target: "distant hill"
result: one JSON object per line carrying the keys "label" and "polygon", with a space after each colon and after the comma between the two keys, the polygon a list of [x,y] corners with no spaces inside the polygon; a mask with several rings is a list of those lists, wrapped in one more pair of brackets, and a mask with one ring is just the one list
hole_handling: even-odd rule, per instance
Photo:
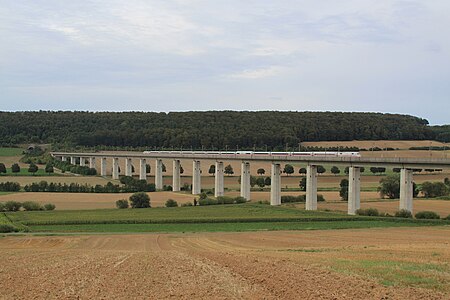
{"label": "distant hill", "polygon": [[428,126],[428,121],[414,116],[394,114],[342,112],[277,112],[271,111],[251,112],[223,111],[158,113],[152,112],[92,112],[40,111],[38,112],[0,112],[0,144],[7,145],[25,143],[51,143],[55,145],[80,146],[145,147],[149,149],[156,147],[177,148],[212,149],[210,148],[231,149],[251,149],[255,147],[263,149],[284,149],[286,145],[296,147],[299,142],[310,141],[390,140],[422,140],[449,137],[450,128],[444,126],[440,128]]}

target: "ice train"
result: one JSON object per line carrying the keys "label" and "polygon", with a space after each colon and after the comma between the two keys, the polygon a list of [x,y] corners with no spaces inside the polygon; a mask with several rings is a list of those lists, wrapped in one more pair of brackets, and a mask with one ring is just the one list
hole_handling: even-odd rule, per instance
{"label": "ice train", "polygon": [[237,156],[235,155],[244,156],[251,156],[249,157],[258,156],[291,156],[295,157],[302,156],[310,157],[308,156],[327,157],[361,157],[360,152],[266,152],[244,151],[236,151],[232,152],[228,151],[222,152],[224,151],[144,151],[143,154],[151,154],[155,155],[160,154],[174,154],[187,155],[191,154],[196,155],[218,155],[226,157],[227,156]]}

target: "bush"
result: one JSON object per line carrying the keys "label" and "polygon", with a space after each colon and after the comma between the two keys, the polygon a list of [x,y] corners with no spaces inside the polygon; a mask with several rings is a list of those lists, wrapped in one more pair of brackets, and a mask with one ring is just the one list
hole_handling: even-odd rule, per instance
{"label": "bush", "polygon": [[6,233],[13,232],[17,232],[18,230],[17,228],[9,224],[0,224],[0,233]]}
{"label": "bush", "polygon": [[288,203],[305,202],[306,200],[306,199],[305,195],[294,196],[290,195],[284,195],[286,196],[281,196],[281,203]]}
{"label": "bush", "polygon": [[226,196],[220,196],[216,198],[218,202],[218,204],[233,204],[235,200],[234,198]]}
{"label": "bush", "polygon": [[450,220],[450,213],[447,217],[443,218],[445,220]]}
{"label": "bush", "polygon": [[234,198],[234,202],[237,204],[239,204],[246,203],[247,201],[247,199],[243,197],[237,196],[239,197]]}
{"label": "bush", "polygon": [[7,211],[16,212],[14,211],[19,211],[22,206],[22,203],[15,201],[8,201],[4,203],[5,209]]}
{"label": "bush", "polygon": [[415,217],[417,219],[440,219],[440,215],[432,211],[422,211],[417,213],[416,212]]}
{"label": "bush", "polygon": [[163,191],[172,191],[173,189],[171,185],[164,185],[163,187]]}
{"label": "bush", "polygon": [[129,203],[128,200],[124,199],[120,199],[122,200],[117,200],[116,203],[116,207],[119,209],[127,209],[129,207]]}
{"label": "bush", "polygon": [[147,208],[151,207],[150,202],[150,197],[144,192],[137,192],[130,196],[131,207],[134,208]]}
{"label": "bush", "polygon": [[39,203],[31,201],[26,201],[22,203],[22,207],[27,211],[36,211],[43,210],[43,207]]}
{"label": "bush", "polygon": [[449,195],[448,194],[448,188],[446,184],[442,182],[429,182],[427,181],[422,183],[421,188],[422,193],[423,193],[426,198],[432,198]]}
{"label": "bush", "polygon": [[270,205],[270,201],[266,200],[260,200],[255,203],[266,205]]}
{"label": "bush", "polygon": [[187,203],[183,203],[182,202],[181,207],[187,207],[192,206],[194,205],[190,202],[185,202]]}
{"label": "bush", "polygon": [[395,217],[402,218],[411,218],[413,217],[411,212],[410,211],[405,209],[402,209],[400,210],[395,213]]}
{"label": "bush", "polygon": [[217,205],[218,203],[218,201],[214,199],[208,198],[204,198],[206,199],[199,199],[198,203],[199,203],[200,206]]}
{"label": "bush", "polygon": [[172,199],[168,199],[165,204],[166,207],[178,207],[178,205],[177,201],[176,201]]}
{"label": "bush", "polygon": [[45,205],[43,206],[46,211],[50,211],[55,210],[56,206],[54,204],[48,203],[47,204],[43,204]]}
{"label": "bush", "polygon": [[4,211],[5,209],[5,205],[4,204],[0,202],[0,212]]}
{"label": "bush", "polygon": [[370,208],[366,209],[360,209],[356,210],[356,214],[358,215],[365,216],[378,216],[380,215],[378,210],[374,208]]}
{"label": "bush", "polygon": [[324,202],[325,200],[324,196],[322,194],[318,194],[317,197],[317,201],[320,202]]}

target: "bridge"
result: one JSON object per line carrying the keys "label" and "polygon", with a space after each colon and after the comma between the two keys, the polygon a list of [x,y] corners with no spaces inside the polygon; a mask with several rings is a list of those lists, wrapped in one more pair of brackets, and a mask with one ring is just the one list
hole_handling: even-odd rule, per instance
{"label": "bridge", "polygon": [[162,159],[173,159],[172,187],[175,192],[180,191],[180,159],[193,160],[192,173],[192,194],[196,195],[201,193],[201,160],[215,160],[215,184],[214,193],[215,197],[224,196],[224,161],[241,161],[241,184],[240,188],[241,196],[250,201],[250,163],[255,162],[266,162],[271,163],[271,186],[270,205],[281,205],[281,164],[286,163],[301,163],[306,164],[306,210],[317,210],[317,166],[324,164],[332,164],[338,166],[349,167],[348,208],[348,214],[354,215],[360,207],[360,167],[388,167],[400,169],[400,201],[399,208],[413,212],[413,169],[450,169],[450,159],[444,158],[373,158],[353,156],[325,155],[310,155],[300,156],[289,153],[269,152],[265,153],[251,152],[242,152],[184,151],[153,151],[149,152],[78,153],[74,152],[51,152],[52,156],[63,161],[68,161],[75,166],[78,158],[81,166],[86,166],[87,160],[90,168],[96,168],[96,159],[100,159],[100,176],[107,176],[107,159],[112,159],[112,179],[119,179],[119,159],[125,159],[125,176],[132,176],[132,159],[139,159],[139,179],[147,180],[146,165],[149,160],[155,160],[155,185],[157,190],[163,189]]}

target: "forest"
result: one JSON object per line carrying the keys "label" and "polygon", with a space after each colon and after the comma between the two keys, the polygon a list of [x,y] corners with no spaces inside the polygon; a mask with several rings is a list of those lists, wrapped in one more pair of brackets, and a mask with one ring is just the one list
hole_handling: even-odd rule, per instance
{"label": "forest", "polygon": [[262,149],[275,150],[290,147],[294,149],[303,141],[388,140],[449,139],[450,126],[429,126],[427,120],[409,115],[349,112],[329,112],[229,111],[179,112],[160,113],[156,112],[109,112],[57,111],[35,111],[33,112],[0,112],[0,142],[2,146],[29,143],[49,143],[61,148],[80,146],[85,147],[107,146],[112,147],[144,147],[148,149],[160,148],[209,149]]}

